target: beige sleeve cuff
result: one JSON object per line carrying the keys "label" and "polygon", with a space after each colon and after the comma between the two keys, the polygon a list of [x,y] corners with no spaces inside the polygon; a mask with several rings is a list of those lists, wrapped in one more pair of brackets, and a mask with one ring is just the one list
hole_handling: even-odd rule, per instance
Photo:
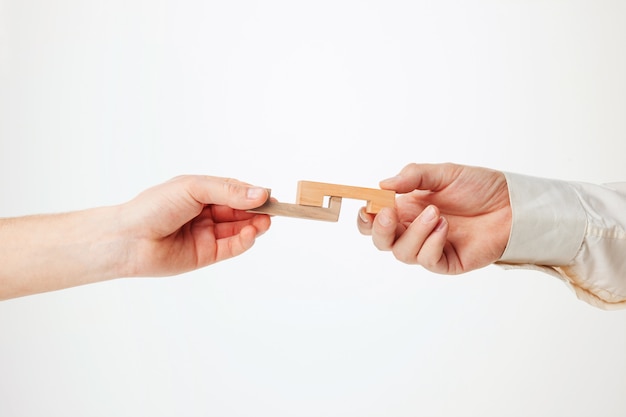
{"label": "beige sleeve cuff", "polygon": [[510,173],[505,173],[509,190],[512,212],[512,224],[508,243],[499,263],[559,266],[568,265],[576,255],[580,248],[584,237],[586,226],[586,216],[575,189],[568,183],[564,181],[540,178]]}

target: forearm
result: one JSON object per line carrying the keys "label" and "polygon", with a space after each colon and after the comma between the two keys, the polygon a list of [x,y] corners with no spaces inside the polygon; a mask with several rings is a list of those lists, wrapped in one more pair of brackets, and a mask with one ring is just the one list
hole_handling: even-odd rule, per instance
{"label": "forearm", "polygon": [[61,214],[32,216],[8,219],[0,219],[0,299],[5,299],[54,290],[116,278],[124,275],[121,265],[125,264],[125,256],[124,242],[118,207],[106,207]]}

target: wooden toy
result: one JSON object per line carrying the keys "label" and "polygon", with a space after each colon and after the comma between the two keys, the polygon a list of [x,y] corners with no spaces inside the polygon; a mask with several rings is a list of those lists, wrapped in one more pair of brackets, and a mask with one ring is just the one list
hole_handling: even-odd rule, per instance
{"label": "wooden toy", "polygon": [[[292,217],[336,222],[338,221],[342,198],[366,200],[366,212],[374,214],[379,212],[384,207],[395,207],[395,192],[390,190],[384,190],[308,181],[298,181],[296,204],[284,203],[273,201],[269,198],[263,205],[249,211],[249,212]],[[325,197],[328,197],[328,207],[323,207]]]}

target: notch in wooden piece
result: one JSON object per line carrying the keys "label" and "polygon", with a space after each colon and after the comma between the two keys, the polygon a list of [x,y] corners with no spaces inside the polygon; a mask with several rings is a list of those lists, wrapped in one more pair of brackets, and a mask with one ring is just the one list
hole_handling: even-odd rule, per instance
{"label": "notch in wooden piece", "polygon": [[308,181],[299,181],[298,184],[296,204],[321,207],[325,197],[332,196],[363,200],[367,201],[366,208],[366,212],[374,214],[378,213],[383,207],[395,207],[395,192],[391,190],[385,190],[350,186]]}

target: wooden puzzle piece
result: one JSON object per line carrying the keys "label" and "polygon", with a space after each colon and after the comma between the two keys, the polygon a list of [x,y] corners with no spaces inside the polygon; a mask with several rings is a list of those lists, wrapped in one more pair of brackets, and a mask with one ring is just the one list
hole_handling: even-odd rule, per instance
{"label": "wooden puzzle piece", "polygon": [[[284,203],[268,200],[261,206],[247,211],[249,212],[328,221],[334,222],[338,221],[342,197],[367,201],[366,212],[374,214],[379,212],[384,207],[395,207],[395,191],[350,186],[308,181],[299,181],[298,186],[296,204]],[[329,197],[328,207],[323,207],[325,197]]]}
{"label": "wooden puzzle piece", "polygon": [[261,206],[247,211],[249,212],[283,216],[335,222],[338,221],[342,197],[330,197],[328,207],[308,206],[296,204],[284,203],[268,200]]}
{"label": "wooden puzzle piece", "polygon": [[378,213],[383,207],[395,207],[395,192],[390,190],[385,190],[342,185],[308,181],[299,181],[298,186],[296,203],[301,205],[314,206],[321,206],[325,196],[335,196],[354,199],[363,200],[367,201],[366,212],[374,214]]}

